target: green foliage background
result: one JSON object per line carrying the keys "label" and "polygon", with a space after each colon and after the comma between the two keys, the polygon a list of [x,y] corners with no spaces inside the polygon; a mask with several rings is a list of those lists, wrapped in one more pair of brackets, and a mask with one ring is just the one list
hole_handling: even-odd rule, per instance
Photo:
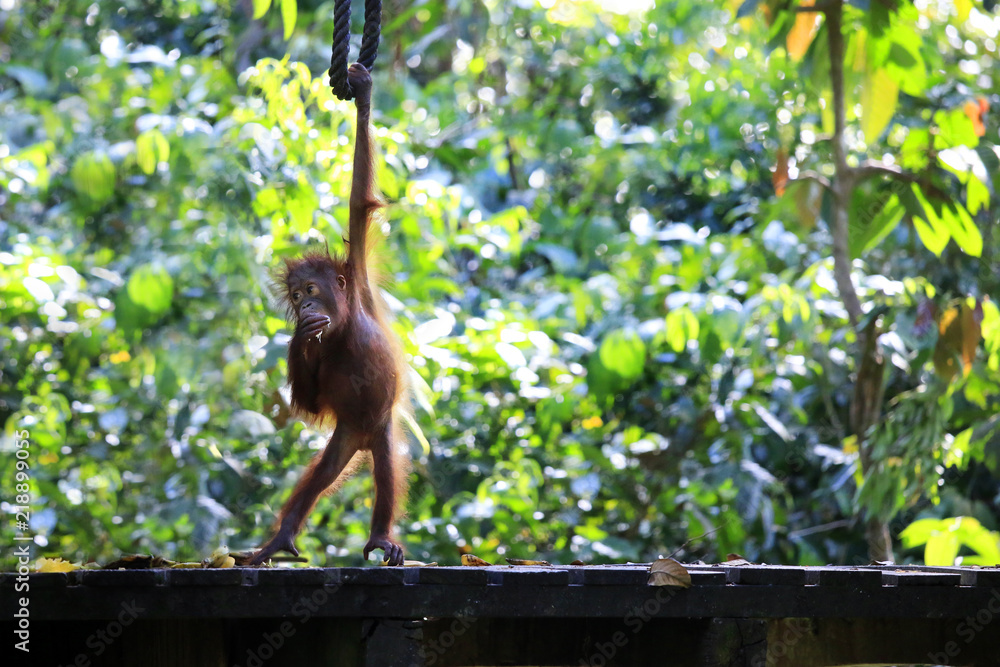
{"label": "green foliage background", "polygon": [[[996,259],[1000,84],[994,75],[1000,19],[980,2],[886,13],[881,3],[853,2],[845,17],[889,51],[882,88],[863,76],[862,44],[849,53],[853,160],[886,155],[913,171],[935,169],[934,187],[953,202],[932,216],[906,189],[872,180],[855,192],[851,236],[862,300],[887,312],[885,423],[876,471],[864,479],[845,427],[852,389],[854,335],[835,288],[823,194],[803,180],[775,194],[782,153],[794,171],[826,173],[832,160],[822,99],[829,71],[821,40],[808,41],[802,61],[790,55],[794,16],[767,24],[754,2],[660,2],[621,14],[611,3],[387,0],[374,99],[382,187],[392,204],[382,264],[412,370],[417,436],[408,516],[400,523],[410,558],[454,564],[461,550],[559,561],[648,560],[698,537],[679,556],[716,560],[733,551],[759,561],[809,564],[865,561],[864,514],[885,516],[897,535],[911,520],[964,516],[989,537],[950,538],[943,557],[996,552],[1000,469],[1000,274]],[[335,100],[324,82],[334,3],[299,0],[293,24],[286,8],[232,0],[124,0],[118,3],[8,0],[0,11],[0,443],[4,515],[16,504],[15,433],[30,432],[30,507],[36,554],[105,562],[124,552],[152,552],[176,559],[200,559],[220,544],[249,549],[264,539],[275,511],[326,436],[288,417],[283,349],[290,330],[272,300],[271,271],[284,256],[339,242],[345,231],[354,106]],[[357,564],[368,532],[371,478],[360,474],[318,506],[298,544],[314,564]],[[944,522],[919,524],[904,541],[909,559],[934,535],[955,532]],[[965,310],[977,323],[940,345],[940,319]],[[980,134],[965,104],[989,102]],[[10,543],[16,526],[5,520],[0,535]]]}

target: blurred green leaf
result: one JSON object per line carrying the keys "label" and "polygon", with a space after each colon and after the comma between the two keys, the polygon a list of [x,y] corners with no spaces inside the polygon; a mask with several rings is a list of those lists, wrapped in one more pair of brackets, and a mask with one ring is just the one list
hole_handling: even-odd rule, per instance
{"label": "blurred green leaf", "polygon": [[286,41],[292,36],[296,23],[298,10],[297,5],[297,0],[280,0],[281,4],[281,12],[284,29],[283,37]]}
{"label": "blurred green leaf", "polygon": [[601,343],[599,357],[604,367],[616,373],[627,381],[633,381],[642,375],[646,362],[646,347],[642,340],[636,332],[629,330],[617,330],[607,335]]}
{"label": "blurred green leaf", "polygon": [[168,161],[170,152],[168,142],[159,130],[154,129],[143,133],[136,139],[137,161],[143,172],[149,175],[154,173],[158,163]]}
{"label": "blurred green leaf", "polygon": [[168,272],[161,267],[148,264],[135,269],[128,282],[127,291],[129,298],[132,302],[142,307],[155,316],[161,315],[170,308],[173,298],[174,283]]}
{"label": "blurred green leaf", "polygon": [[253,10],[253,18],[256,20],[262,18],[266,13],[270,7],[271,3],[271,0],[252,0]]}
{"label": "blurred green leaf", "polygon": [[889,74],[887,70],[881,68],[868,72],[865,76],[861,92],[860,100],[862,107],[862,128],[866,142],[873,143],[877,140],[892,118],[896,109],[899,91],[899,84]]}
{"label": "blurred green leaf", "polygon": [[685,350],[689,341],[697,340],[699,333],[699,322],[693,312],[687,307],[682,307],[670,311],[666,317],[666,330],[667,342],[675,352],[680,353]]}
{"label": "blurred green leaf", "polygon": [[78,194],[91,204],[98,205],[106,203],[114,194],[116,174],[114,166],[109,156],[102,152],[88,152],[78,157],[73,164],[70,175],[74,188]]}

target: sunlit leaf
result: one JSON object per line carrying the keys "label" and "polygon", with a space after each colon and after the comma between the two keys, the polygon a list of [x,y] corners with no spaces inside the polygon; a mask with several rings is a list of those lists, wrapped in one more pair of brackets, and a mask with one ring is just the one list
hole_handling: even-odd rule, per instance
{"label": "sunlit leaf", "polygon": [[900,534],[901,541],[904,548],[913,548],[926,543],[934,533],[940,530],[942,520],[933,518],[925,518],[916,521],[908,525]]}
{"label": "sunlit leaf", "polygon": [[608,334],[602,342],[598,353],[601,362],[604,367],[616,373],[626,380],[631,381],[641,376],[644,370],[646,361],[646,345],[635,331],[625,330],[618,330]]}
{"label": "sunlit leaf", "polygon": [[932,144],[930,131],[925,128],[910,128],[899,152],[899,161],[902,168],[914,171],[921,171],[927,167]]}
{"label": "sunlit leaf", "polygon": [[861,125],[867,142],[872,143],[877,140],[894,115],[898,101],[899,85],[888,73],[884,68],[868,72],[863,82],[860,99],[862,107],[862,120]]}
{"label": "sunlit leaf", "polygon": [[683,352],[686,348],[689,341],[697,340],[700,330],[698,319],[688,307],[682,307],[670,311],[666,317],[666,335],[668,344],[677,353]]}
{"label": "sunlit leaf", "polygon": [[973,6],[973,0],[955,0],[955,6],[959,22],[964,22],[968,19]]}
{"label": "sunlit leaf", "polygon": [[948,447],[944,462],[945,468],[954,466],[961,469],[967,466],[969,462],[969,458],[967,454],[974,429],[970,427],[955,435],[953,440]]}
{"label": "sunlit leaf", "polygon": [[168,141],[159,129],[153,129],[141,134],[136,140],[137,162],[141,170],[148,175],[153,174],[160,162],[166,162],[169,158],[170,150]]}
{"label": "sunlit leaf", "polygon": [[993,299],[987,298],[982,302],[983,316],[981,324],[981,331],[987,350],[991,352],[1000,352],[1000,309],[997,304]]}
{"label": "sunlit leaf", "polygon": [[[981,233],[966,209],[959,203],[951,203],[942,208],[941,220],[948,229],[951,236],[965,253],[974,257],[978,257],[982,254],[983,242]],[[969,180],[977,180],[973,178]]]}
{"label": "sunlit leaf", "polygon": [[968,117],[963,109],[953,109],[949,111],[940,111],[934,114],[934,121],[937,125],[937,132],[934,138],[934,148],[940,151],[946,149],[964,145],[974,149],[979,143],[979,137],[972,119]]}
{"label": "sunlit leaf", "polygon": [[261,19],[271,6],[271,0],[252,0],[253,8],[253,19]]}
{"label": "sunlit leaf", "polygon": [[986,566],[993,566],[1000,565],[1000,534],[989,530],[973,517],[963,516],[955,519],[959,524],[955,532],[962,545],[976,552],[978,557],[963,557],[963,564],[976,564]]}
{"label": "sunlit leaf", "polygon": [[305,235],[314,227],[314,215],[320,202],[316,193],[304,177],[300,177],[298,187],[288,193],[285,204],[289,214],[292,228],[296,233]]}
{"label": "sunlit leaf", "polygon": [[912,193],[919,204],[921,214],[915,214],[911,211],[915,228],[923,244],[935,255],[940,255],[946,246],[951,237],[948,228],[941,220],[940,216],[934,206],[924,196],[918,185],[914,184],[912,188]]}
{"label": "sunlit leaf", "polygon": [[152,314],[157,315],[164,313],[170,307],[173,297],[173,279],[164,268],[146,264],[132,273],[127,285],[127,293],[132,302],[143,307]]}
{"label": "sunlit leaf", "polygon": [[924,246],[934,254],[939,256],[946,246],[949,239],[947,232],[934,220],[927,221],[919,217],[914,217],[913,220],[916,231]]}
{"label": "sunlit leaf", "polygon": [[914,96],[923,96],[927,85],[927,67],[922,54],[925,48],[922,32],[913,30],[903,22],[897,22],[884,36],[873,43],[873,61],[872,66],[884,68],[889,76],[896,82],[904,93]]}
{"label": "sunlit leaf", "polygon": [[113,196],[116,178],[116,173],[114,165],[108,155],[102,152],[88,152],[77,158],[73,165],[70,175],[73,186],[77,193],[82,197],[97,205],[105,203]]}
{"label": "sunlit leaf", "polygon": [[949,566],[954,565],[960,547],[958,538],[954,533],[948,532],[939,532],[930,536],[926,545],[924,559],[926,565]]}
{"label": "sunlit leaf", "polygon": [[[807,51],[819,29],[820,13],[802,12],[796,15],[794,24],[786,37],[786,47],[789,55],[793,61],[801,60]],[[815,5],[815,0],[802,0],[798,4],[803,7]]]}
{"label": "sunlit leaf", "polygon": [[988,187],[974,175],[968,179],[966,190],[966,199],[968,212],[972,215],[977,215],[981,209],[989,208],[990,200],[990,195]]}
{"label": "sunlit leaf", "polygon": [[859,257],[876,247],[898,224],[904,218],[905,208],[900,201],[898,196],[892,195],[889,199],[875,214],[870,220],[865,220],[865,215],[870,208],[874,208],[878,204],[869,197],[864,197],[864,206],[857,208],[852,206],[851,213],[849,244],[852,257]]}
{"label": "sunlit leaf", "polygon": [[281,12],[284,29],[283,39],[288,40],[293,34],[297,18],[297,0],[280,0],[281,4]]}
{"label": "sunlit leaf", "polygon": [[822,91],[821,98],[823,104],[821,110],[822,127],[825,134],[832,135],[835,129],[835,115],[833,109],[833,96],[832,89],[827,88]]}

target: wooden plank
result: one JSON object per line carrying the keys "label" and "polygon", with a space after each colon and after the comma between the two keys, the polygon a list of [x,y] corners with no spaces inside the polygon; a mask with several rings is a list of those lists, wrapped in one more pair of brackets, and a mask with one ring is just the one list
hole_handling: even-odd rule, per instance
{"label": "wooden plank", "polygon": [[889,574],[895,577],[895,585],[900,586],[959,586],[962,582],[962,573],[903,571],[896,572],[888,572],[883,575]]}
{"label": "wooden plank", "polygon": [[767,566],[743,566],[730,569],[734,571],[733,583],[762,586],[779,585],[801,586],[818,583],[818,577],[810,577],[804,568],[782,568]]}
{"label": "wooden plank", "polygon": [[[644,617],[640,612],[602,623],[593,619],[536,619],[529,622],[518,618],[473,619],[464,623],[449,619],[427,622],[424,626],[423,664],[439,667],[464,667],[470,665],[516,665],[606,667],[632,667],[636,665],[669,665],[673,667],[740,667],[763,664],[759,650],[766,644],[759,640],[755,646],[747,646],[747,637],[756,639],[755,633],[731,620],[656,619]],[[766,627],[762,627],[759,636],[766,637]]]}
{"label": "wooden plank", "polygon": [[724,586],[727,582],[727,576],[725,572],[721,571],[696,571],[690,572],[693,586]]}
{"label": "wooden plank", "polygon": [[591,566],[575,568],[574,574],[580,574],[582,579],[581,585],[592,586],[645,586],[648,578],[648,569],[644,567],[630,567],[626,568],[608,567],[597,567]]}
{"label": "wooden plank", "polygon": [[[32,588],[31,593],[32,619],[115,619],[123,601],[136,601],[150,618],[200,617],[205,618],[263,618],[288,615],[305,600],[319,599],[315,616],[370,618],[420,618],[426,616],[452,617],[460,612],[485,617],[619,617],[659,592],[652,586],[584,586],[462,585],[450,586],[349,584],[340,586],[167,586]],[[993,589],[985,587],[931,586],[782,586],[714,585],[670,590],[670,600],[656,615],[675,618],[727,617],[732,618],[847,617],[946,618],[961,619],[990,602]],[[0,613],[9,618],[15,608],[15,595],[4,593],[0,598]]]}
{"label": "wooden plank", "polygon": [[818,585],[823,587],[859,589],[867,589],[878,588],[882,586],[883,573],[879,570],[842,569],[822,568],[819,572],[819,578]]}
{"label": "wooden plank", "polygon": [[[367,623],[362,627],[364,667],[389,667],[395,665],[426,665],[422,651],[422,622],[406,621],[391,619],[381,619]],[[339,660],[326,664],[341,664]]]}
{"label": "wooden plank", "polygon": [[[154,586],[164,583],[166,575],[166,570],[136,569],[138,570],[77,570],[75,573],[78,585],[89,587],[137,587]],[[32,579],[47,576],[43,575],[31,575]]]}
{"label": "wooden plank", "polygon": [[[487,617],[519,616],[583,618],[620,616],[655,593],[645,582],[645,569],[536,568],[526,569],[499,566],[487,568],[368,568],[283,570],[86,571],[29,575],[32,619],[114,619],[123,601],[136,600],[151,618],[262,618],[287,615],[303,600],[323,599],[315,615],[348,618],[419,618],[429,615],[448,617],[464,611]],[[768,566],[732,573],[741,568],[708,568],[692,571],[693,588],[676,592],[659,615],[672,618],[741,617],[753,618],[826,617],[963,618],[970,612],[990,602],[991,585],[964,586],[974,573],[977,583],[1000,583],[1000,571],[969,568],[956,572],[909,570],[899,573],[880,568],[776,568]],[[0,613],[9,615],[15,610],[14,577],[0,580]],[[741,583],[721,585],[726,576],[739,577]]]}
{"label": "wooden plank", "polygon": [[502,571],[502,586],[558,586],[563,587],[569,585],[569,574],[565,569],[547,568],[512,567]]}
{"label": "wooden plank", "polygon": [[966,666],[996,665],[1000,650],[1000,633],[986,631],[975,634],[965,634],[961,625],[926,619],[786,619],[770,621],[766,664],[773,667],[824,667],[836,665],[875,664],[932,664]]}
{"label": "wooden plank", "polygon": [[975,575],[975,585],[980,586],[984,586],[996,588],[1000,588],[1000,568],[986,568],[982,569],[973,569],[972,571]]}
{"label": "wooden plank", "polygon": [[265,586],[323,586],[329,584],[335,585],[340,583],[340,569],[308,568],[264,568],[262,569],[250,569],[256,576],[256,585]]}
{"label": "wooden plank", "polygon": [[216,569],[173,569],[165,571],[165,585],[174,586],[239,586],[244,584],[244,570],[235,568],[223,569]]}
{"label": "wooden plank", "polygon": [[455,585],[484,586],[488,583],[487,573],[484,568],[474,567],[454,568],[423,567],[417,568],[419,584],[451,586]]}
{"label": "wooden plank", "polygon": [[389,586],[403,586],[407,568],[393,567],[374,567],[370,568],[358,567],[340,568],[340,585]]}

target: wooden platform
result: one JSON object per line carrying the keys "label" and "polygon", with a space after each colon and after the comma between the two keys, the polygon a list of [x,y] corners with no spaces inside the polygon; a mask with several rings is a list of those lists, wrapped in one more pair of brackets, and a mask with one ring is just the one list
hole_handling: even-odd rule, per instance
{"label": "wooden platform", "polygon": [[[79,571],[66,574],[31,574],[29,592],[14,592],[15,574],[0,574],[4,652],[16,659],[3,664],[222,667],[332,665],[393,667],[397,665],[635,665],[803,667],[862,664],[1000,665],[1000,568],[691,566],[693,585],[689,590],[648,586],[645,566],[487,567]],[[13,649],[14,613],[20,597],[30,598],[30,657]]]}

